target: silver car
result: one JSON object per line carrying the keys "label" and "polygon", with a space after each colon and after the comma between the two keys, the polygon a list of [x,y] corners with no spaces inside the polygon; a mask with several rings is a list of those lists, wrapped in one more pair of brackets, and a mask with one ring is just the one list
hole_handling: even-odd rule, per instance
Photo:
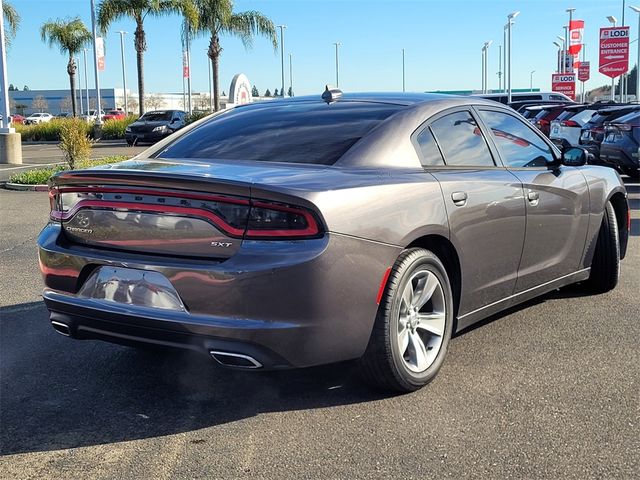
{"label": "silver car", "polygon": [[432,380],[442,365],[451,335],[490,315],[559,287],[580,281],[594,293],[615,288],[629,233],[627,193],[615,170],[585,165],[587,153],[575,147],[562,152],[510,108],[480,98],[422,94],[348,94],[328,89],[323,95],[244,105],[203,119],[181,130],[130,161],[104,167],[59,173],[51,182],[51,220],[39,237],[39,262],[46,287],[43,294],[55,330],[76,339],[99,339],[132,345],[149,344],[183,348],[202,353],[229,367],[256,369],[301,367],[357,359],[367,380],[395,391],[414,391]]}

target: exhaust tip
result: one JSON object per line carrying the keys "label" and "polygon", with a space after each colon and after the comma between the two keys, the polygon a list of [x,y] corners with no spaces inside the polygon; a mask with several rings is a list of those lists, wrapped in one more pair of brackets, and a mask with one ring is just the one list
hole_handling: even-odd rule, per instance
{"label": "exhaust tip", "polygon": [[56,331],[62,335],[69,337],[71,336],[70,328],[67,324],[57,321],[51,321],[51,323],[53,327]]}
{"label": "exhaust tip", "polygon": [[247,355],[235,353],[211,350],[210,354],[217,362],[224,366],[238,368],[257,369],[262,367],[262,364],[252,357]]}

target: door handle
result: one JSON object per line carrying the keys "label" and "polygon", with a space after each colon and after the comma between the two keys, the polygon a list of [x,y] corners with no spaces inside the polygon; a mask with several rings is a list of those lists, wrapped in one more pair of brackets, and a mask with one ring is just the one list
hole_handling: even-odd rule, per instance
{"label": "door handle", "polygon": [[452,192],[451,196],[453,203],[457,206],[463,206],[466,204],[467,200],[468,197],[466,192],[462,192],[458,191],[459,192]]}
{"label": "door handle", "polygon": [[530,204],[534,205],[534,206],[538,204],[539,200],[539,193],[535,191],[529,191],[527,194],[527,198]]}

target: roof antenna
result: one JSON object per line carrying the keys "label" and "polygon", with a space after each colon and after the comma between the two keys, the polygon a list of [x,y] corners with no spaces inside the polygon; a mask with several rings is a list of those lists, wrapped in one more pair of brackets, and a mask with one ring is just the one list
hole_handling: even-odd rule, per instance
{"label": "roof antenna", "polygon": [[338,100],[343,94],[342,90],[327,84],[324,91],[322,95],[322,99],[327,103],[332,103]]}

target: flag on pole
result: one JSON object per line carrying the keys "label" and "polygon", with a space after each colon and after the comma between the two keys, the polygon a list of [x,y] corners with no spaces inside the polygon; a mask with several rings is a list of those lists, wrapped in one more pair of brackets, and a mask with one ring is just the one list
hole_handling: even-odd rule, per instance
{"label": "flag on pole", "polygon": [[583,41],[584,21],[582,20],[571,20],[569,27],[569,53],[573,55],[577,55],[581,50]]}

